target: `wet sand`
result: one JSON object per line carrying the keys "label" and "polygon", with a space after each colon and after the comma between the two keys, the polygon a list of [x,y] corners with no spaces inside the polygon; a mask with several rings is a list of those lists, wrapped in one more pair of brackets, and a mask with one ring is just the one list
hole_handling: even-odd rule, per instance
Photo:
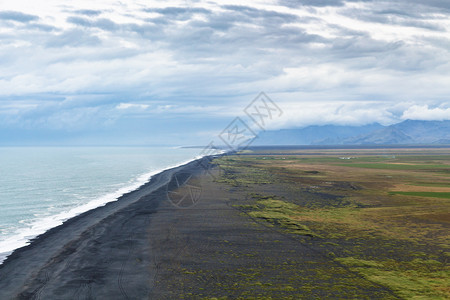
{"label": "wet sand", "polygon": [[[53,229],[36,239],[31,245],[15,251],[0,268],[0,299],[193,299],[213,297],[243,298],[254,297],[290,298],[309,297],[330,298],[342,296],[387,299],[396,297],[390,291],[368,281],[328,258],[322,249],[315,249],[309,238],[290,235],[269,226],[265,223],[251,218],[238,206],[246,201],[246,191],[218,183],[214,179],[218,170],[207,172],[195,161],[187,165],[166,171],[156,176],[147,184],[138,190],[125,195],[117,201],[78,216]],[[172,204],[185,196],[192,197],[193,193],[198,193],[196,205],[190,206],[185,201],[181,208]],[[180,178],[188,178],[188,189],[178,187]],[[330,269],[339,276],[325,276]]]}

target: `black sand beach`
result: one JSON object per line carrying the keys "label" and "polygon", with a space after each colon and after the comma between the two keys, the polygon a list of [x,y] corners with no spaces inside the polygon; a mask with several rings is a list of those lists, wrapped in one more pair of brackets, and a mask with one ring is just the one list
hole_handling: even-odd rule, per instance
{"label": "black sand beach", "polygon": [[[314,237],[289,234],[250,216],[241,207],[249,197],[247,191],[218,182],[210,174],[217,175],[217,169],[207,174],[197,161],[187,165],[166,171],[156,176],[145,186],[124,196],[118,201],[85,213],[42,235],[28,246],[14,252],[0,268],[0,299],[201,299],[222,298],[234,299],[259,298],[263,299],[340,298],[396,299],[396,295],[389,289],[367,280],[334,260],[324,248],[320,248],[314,244]],[[178,190],[173,179],[177,176],[191,176],[188,185],[202,188],[197,205],[179,208],[168,200],[168,192]],[[284,189],[279,184],[276,189]]]}
{"label": "black sand beach", "polygon": [[[183,166],[165,171],[153,177],[150,182],[139,189],[123,196],[117,201],[87,212],[67,221],[62,225],[48,231],[34,240],[29,246],[16,250],[0,267],[0,299],[85,299],[93,297],[102,299],[145,298],[151,290],[151,283],[157,272],[155,258],[148,242],[148,231],[157,211],[171,208],[167,196],[167,185],[175,174],[182,171],[194,174],[201,171],[196,161]],[[135,259],[142,260],[137,265]]]}

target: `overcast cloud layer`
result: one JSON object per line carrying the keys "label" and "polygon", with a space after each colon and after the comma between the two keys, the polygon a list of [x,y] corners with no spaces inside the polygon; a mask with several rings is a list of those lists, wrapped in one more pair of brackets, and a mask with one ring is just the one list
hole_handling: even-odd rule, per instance
{"label": "overcast cloud layer", "polygon": [[44,138],[70,137],[67,142],[97,142],[100,135],[111,144],[120,140],[132,143],[188,143],[204,142],[217,133],[235,116],[242,115],[245,107],[261,91],[265,91],[284,111],[283,117],[271,123],[268,128],[296,127],[317,124],[365,124],[373,122],[389,124],[408,119],[441,120],[450,119],[450,2],[442,0],[396,0],[392,1],[320,0],[240,1],[182,1],[178,2],[148,1],[69,1],[42,0],[30,1],[0,1],[0,138],[14,142],[24,138],[35,141]]}

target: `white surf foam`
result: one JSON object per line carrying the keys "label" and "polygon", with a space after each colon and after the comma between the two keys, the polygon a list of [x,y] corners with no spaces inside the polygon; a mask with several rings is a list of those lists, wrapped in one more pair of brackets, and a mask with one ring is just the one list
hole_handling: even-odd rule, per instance
{"label": "white surf foam", "polygon": [[0,242],[0,264],[15,250],[30,244],[30,240],[44,233],[50,229],[59,226],[65,221],[71,218],[93,209],[103,206],[107,203],[117,201],[121,196],[137,189],[149,182],[152,177],[164,171],[184,165],[201,158],[203,156],[198,156],[196,157],[168,167],[142,174],[131,181],[131,184],[122,187],[115,191],[100,197],[95,198],[84,204],[72,208],[66,211],[58,213],[54,215],[38,218],[30,221],[26,220],[22,221],[22,223],[28,223],[28,227],[19,229],[13,234]]}

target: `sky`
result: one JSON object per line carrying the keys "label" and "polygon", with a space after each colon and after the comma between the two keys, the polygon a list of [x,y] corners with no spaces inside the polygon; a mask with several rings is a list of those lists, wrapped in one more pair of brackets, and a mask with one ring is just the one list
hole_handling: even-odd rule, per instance
{"label": "sky", "polygon": [[[164,144],[177,145],[204,144],[215,138],[237,117],[255,131],[329,124],[342,125],[362,125],[377,122],[387,126],[407,119],[424,120],[450,120],[450,2],[446,0],[361,0],[167,1],[112,1],[0,0],[0,145],[66,145],[149,145]],[[262,91],[280,111],[261,127],[246,115],[246,109]]]}

